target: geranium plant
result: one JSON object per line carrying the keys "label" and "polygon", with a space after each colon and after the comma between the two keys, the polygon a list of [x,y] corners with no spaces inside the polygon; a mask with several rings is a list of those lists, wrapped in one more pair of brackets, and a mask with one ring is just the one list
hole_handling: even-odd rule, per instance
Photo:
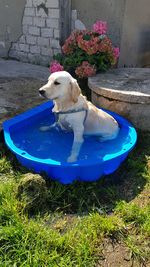
{"label": "geranium plant", "polygon": [[107,70],[116,64],[119,56],[119,47],[113,47],[111,39],[107,35],[107,23],[104,21],[97,21],[93,26],[91,31],[87,30],[79,30],[72,32],[70,36],[66,40],[62,48],[62,53],[54,56],[54,61],[51,63],[50,70],[51,73],[56,71],[65,70],[74,73],[77,77],[82,78],[88,77],[94,75],[98,72]]}

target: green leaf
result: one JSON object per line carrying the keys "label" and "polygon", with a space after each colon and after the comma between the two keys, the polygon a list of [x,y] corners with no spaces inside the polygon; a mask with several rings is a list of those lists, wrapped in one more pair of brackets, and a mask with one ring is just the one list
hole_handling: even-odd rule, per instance
{"label": "green leaf", "polygon": [[83,34],[83,40],[89,41],[90,39],[91,41],[91,36],[89,34],[85,34],[84,36]]}

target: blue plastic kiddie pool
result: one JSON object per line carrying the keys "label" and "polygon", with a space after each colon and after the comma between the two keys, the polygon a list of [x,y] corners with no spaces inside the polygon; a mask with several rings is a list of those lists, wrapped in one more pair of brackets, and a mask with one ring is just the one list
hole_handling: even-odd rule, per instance
{"label": "blue plastic kiddie pool", "polygon": [[73,132],[65,132],[57,128],[54,128],[47,131],[41,131],[40,127],[53,124],[55,121],[55,115],[52,113],[53,103],[49,101],[4,122],[3,125],[5,142],[9,148],[16,156],[18,160],[22,165],[36,173],[40,173],[44,172],[51,178],[59,181],[64,184],[72,183],[74,180],[87,181],[94,181],[98,179],[103,175],[108,175],[115,171],[121,163],[128,155],[135,145],[137,138],[136,132],[132,125],[126,120],[113,112],[107,111],[110,114],[118,121],[120,128],[119,134],[116,139],[103,142],[101,142],[95,137],[85,137],[85,140],[82,146],[78,161],[71,163],[67,163],[66,160],[70,153],[73,141]]}

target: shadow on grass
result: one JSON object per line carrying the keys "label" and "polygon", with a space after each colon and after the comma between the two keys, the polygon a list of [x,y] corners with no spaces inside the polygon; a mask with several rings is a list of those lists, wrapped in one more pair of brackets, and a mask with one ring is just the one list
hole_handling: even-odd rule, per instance
{"label": "shadow on grass", "polygon": [[[61,211],[67,214],[85,214],[93,210],[96,210],[100,213],[106,212],[109,213],[112,211],[118,201],[123,200],[128,202],[135,198],[143,189],[147,181],[147,159],[150,154],[150,133],[143,132],[139,132],[137,145],[135,149],[130,154],[128,158],[114,174],[104,177],[96,182],[76,182],[70,185],[63,185],[55,181],[51,181],[45,177],[43,177],[46,181],[47,186],[48,196],[46,201],[44,210],[39,212]],[[20,166],[9,151],[5,149],[6,155],[11,162],[13,171],[21,173],[25,173],[30,172]]]}

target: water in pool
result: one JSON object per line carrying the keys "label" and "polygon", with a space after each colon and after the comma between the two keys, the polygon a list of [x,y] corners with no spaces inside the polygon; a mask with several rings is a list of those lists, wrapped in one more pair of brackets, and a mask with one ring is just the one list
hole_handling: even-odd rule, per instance
{"label": "water in pool", "polygon": [[[14,144],[19,148],[25,151],[32,156],[37,157],[43,159],[52,159],[61,162],[67,161],[66,160],[70,154],[73,142],[73,133],[64,131],[58,128],[54,128],[46,131],[41,131],[40,127],[44,126],[48,126],[54,122],[54,118],[53,114],[48,115],[43,118],[43,116],[39,116],[36,120],[36,118],[27,121],[22,125],[18,124],[18,126],[15,125],[15,129],[12,129],[11,133]],[[78,159],[79,161],[96,159],[101,160],[105,155],[112,154],[119,152],[124,144],[130,143],[128,131],[129,131],[129,128],[124,128],[123,130],[121,127],[118,136],[116,139],[103,142],[100,142],[97,137],[91,136],[93,137],[87,137],[85,136],[83,145],[82,145],[80,153]]]}

